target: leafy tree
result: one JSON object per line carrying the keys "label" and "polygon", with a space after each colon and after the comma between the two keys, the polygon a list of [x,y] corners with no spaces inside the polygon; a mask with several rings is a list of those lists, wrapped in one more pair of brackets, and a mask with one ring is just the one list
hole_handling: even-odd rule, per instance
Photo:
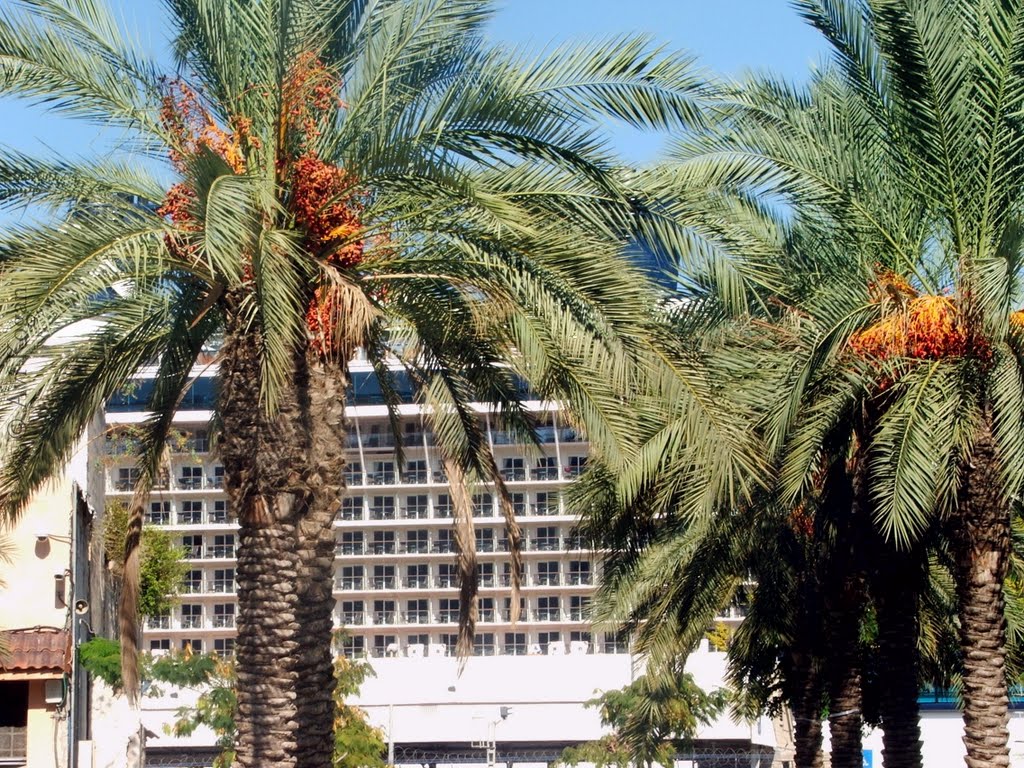
{"label": "leafy tree", "polygon": [[[139,618],[164,614],[171,610],[175,598],[179,593],[188,568],[182,547],[176,544],[172,535],[162,529],[148,528],[142,532],[139,562],[138,613]],[[121,503],[108,504],[105,514],[103,534],[105,555],[116,578],[124,579],[124,543],[128,529],[130,512],[127,506]]]}
{"label": "leafy tree", "polygon": [[672,765],[675,754],[695,736],[700,726],[711,724],[724,709],[727,701],[726,692],[720,689],[708,694],[695,683],[692,676],[683,670],[683,664],[677,661],[656,672],[648,671],[620,690],[607,691],[587,702],[586,706],[599,709],[602,724],[612,729],[612,734],[565,750],[558,761],[563,764],[594,763],[598,768],[635,766]]}
{"label": "leafy tree", "polygon": [[641,128],[678,129],[701,123],[705,90],[685,57],[652,51],[645,39],[627,35],[530,57],[483,43],[491,6],[483,0],[167,0],[177,71],[167,76],[125,37],[115,16],[98,0],[18,0],[0,10],[0,85],[3,93],[125,133],[115,155],[98,160],[45,160],[7,151],[0,153],[0,201],[6,208],[32,206],[34,215],[6,224],[0,239],[0,419],[20,427],[0,458],[0,501],[11,516],[68,459],[97,410],[145,365],[156,366],[150,419],[140,426],[139,482],[131,506],[121,617],[126,691],[136,691],[139,544],[144,505],[195,363],[213,353],[220,367],[217,420],[228,494],[239,516],[238,763],[325,766],[330,762],[333,517],[341,491],[345,444],[343,404],[351,355],[361,347],[379,371],[388,400],[395,401],[389,368],[403,365],[416,383],[452,485],[462,578],[461,652],[472,645],[476,589],[471,506],[465,483],[491,481],[503,508],[515,560],[519,535],[511,501],[469,401],[490,402],[507,427],[529,437],[534,426],[518,404],[520,375],[544,398],[568,403],[593,443],[615,453],[622,392],[647,337],[644,280],[618,258],[624,245],[635,238],[683,237],[663,210],[645,208],[605,145],[599,122],[613,116]]}
{"label": "leafy tree", "polygon": [[[142,655],[142,676],[156,691],[161,683],[201,690],[195,706],[179,708],[175,722],[166,728],[176,736],[190,736],[199,726],[208,726],[217,738],[216,745],[222,749],[214,765],[225,768],[231,765],[235,754],[237,704],[235,667],[233,662],[211,654],[196,654],[187,649],[183,652],[157,657]],[[364,680],[373,674],[372,667],[365,660],[353,661],[340,657],[334,661],[335,683],[332,696],[335,704],[333,735],[335,745],[332,761],[334,768],[384,768],[385,745],[382,732],[367,723],[365,712],[347,703],[346,699],[356,696]],[[119,644],[113,640],[96,636],[78,647],[83,667],[119,692],[122,688]]]}

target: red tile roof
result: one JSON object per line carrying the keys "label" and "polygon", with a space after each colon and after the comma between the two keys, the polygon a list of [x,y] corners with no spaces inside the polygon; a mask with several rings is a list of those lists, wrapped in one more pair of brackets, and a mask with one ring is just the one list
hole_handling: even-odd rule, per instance
{"label": "red tile roof", "polygon": [[51,628],[39,627],[32,629],[15,630],[2,632],[2,642],[0,646],[6,646],[7,653],[0,654],[0,672],[70,672],[70,637],[67,631]]}

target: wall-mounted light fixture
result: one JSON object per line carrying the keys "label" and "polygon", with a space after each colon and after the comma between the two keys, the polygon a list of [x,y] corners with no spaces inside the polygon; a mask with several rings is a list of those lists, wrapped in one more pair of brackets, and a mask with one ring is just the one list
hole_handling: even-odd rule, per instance
{"label": "wall-mounted light fixture", "polygon": [[72,539],[68,536],[64,536],[43,532],[35,532],[36,542],[41,544],[47,542],[48,540],[52,540],[64,542],[70,544]]}

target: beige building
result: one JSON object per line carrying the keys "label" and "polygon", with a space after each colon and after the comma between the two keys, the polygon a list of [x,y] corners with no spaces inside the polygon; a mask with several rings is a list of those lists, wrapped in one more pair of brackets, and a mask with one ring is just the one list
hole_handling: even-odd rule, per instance
{"label": "beige building", "polygon": [[85,741],[85,762],[78,761],[82,744],[89,732],[88,678],[76,673],[75,648],[92,633],[90,600],[96,591],[90,587],[90,537],[93,511],[86,501],[77,478],[84,477],[85,451],[74,457],[65,474],[42,488],[17,522],[0,527],[6,550],[0,562],[0,639],[6,650],[0,656],[0,765],[39,768],[60,768],[89,765],[91,745]]}
{"label": "beige building", "polygon": [[7,652],[0,656],[0,764],[48,768],[67,765],[69,705],[67,696],[72,665],[71,618],[73,614],[72,522],[74,506],[72,482],[64,478],[49,484],[39,493],[17,523],[0,528],[8,546],[8,559],[0,564],[0,628]]}

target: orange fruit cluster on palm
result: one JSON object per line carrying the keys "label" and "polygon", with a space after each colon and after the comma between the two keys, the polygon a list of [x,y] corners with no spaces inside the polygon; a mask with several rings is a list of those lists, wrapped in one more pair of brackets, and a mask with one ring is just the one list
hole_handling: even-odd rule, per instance
{"label": "orange fruit cluster on palm", "polygon": [[852,335],[849,340],[850,349],[861,358],[880,360],[892,358],[907,358],[929,360],[964,356],[971,345],[957,304],[947,295],[920,294],[906,278],[886,269],[880,269],[869,287],[873,302],[881,307],[881,318],[871,326]]}
{"label": "orange fruit cluster on palm", "polygon": [[960,318],[958,307],[949,297],[938,295],[922,295],[898,303],[875,324],[851,336],[849,343],[852,350],[861,357],[881,359],[901,357],[932,360],[962,356],[967,352],[968,338]]}
{"label": "orange fruit cluster on palm", "polygon": [[[362,262],[364,243],[360,234],[362,207],[354,178],[344,170],[321,159],[312,147],[320,133],[320,125],[329,121],[333,110],[344,105],[340,100],[341,82],[314,54],[298,55],[282,84],[282,144],[293,146],[298,157],[283,151],[277,162],[287,203],[296,223],[303,231],[306,250],[334,267],[350,268]],[[247,152],[262,148],[259,138],[252,133],[250,119],[235,115],[228,119],[229,128],[220,127],[199,94],[179,79],[166,81],[160,116],[164,128],[176,139],[168,154],[174,167],[186,173],[189,159],[205,150],[220,156],[235,174],[245,174]],[[166,237],[169,250],[178,257],[193,262],[198,256],[198,245],[187,236],[203,229],[195,214],[196,193],[186,182],[171,186],[158,212],[176,225],[180,235]],[[336,289],[322,283],[314,289],[306,310],[306,323],[310,333],[309,344],[323,356],[332,351],[337,302]],[[248,262],[243,272],[250,280],[253,273]],[[241,254],[246,261],[252,256]]]}

